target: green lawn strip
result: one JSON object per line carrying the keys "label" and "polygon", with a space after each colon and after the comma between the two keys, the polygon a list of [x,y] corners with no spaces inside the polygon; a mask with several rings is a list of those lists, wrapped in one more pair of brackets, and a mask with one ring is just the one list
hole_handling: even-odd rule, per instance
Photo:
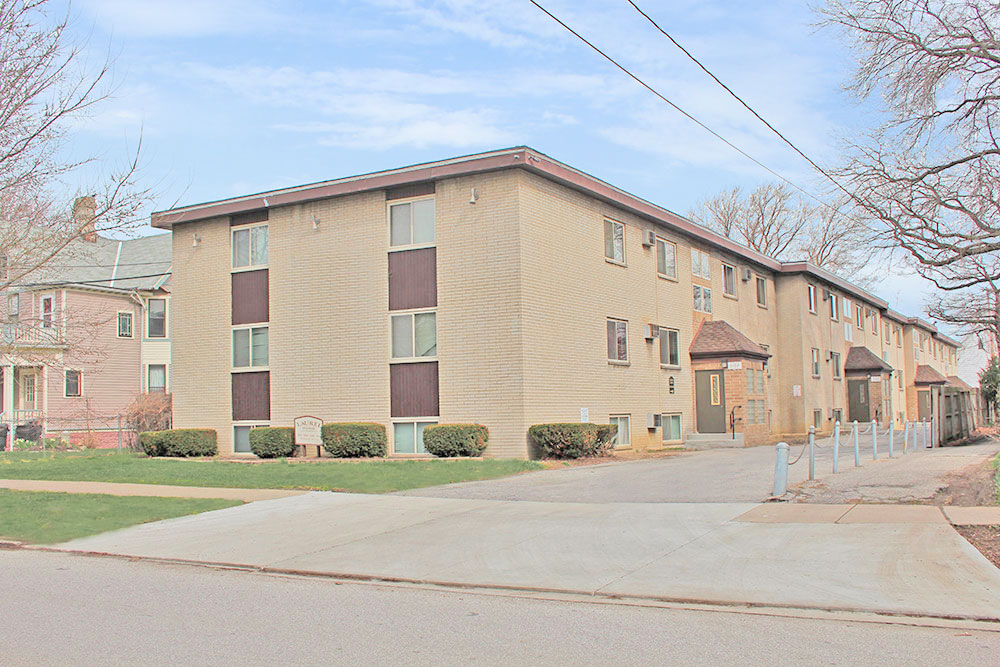
{"label": "green lawn strip", "polygon": [[0,479],[22,479],[117,482],[212,487],[247,488],[280,488],[345,491],[363,493],[382,493],[466,481],[497,478],[543,468],[538,462],[514,459],[396,461],[352,461],[306,462],[276,461],[258,464],[218,461],[176,460],[149,459],[135,454],[101,453],[5,453],[0,456]]}
{"label": "green lawn strip", "polygon": [[52,544],[134,525],[234,506],[242,503],[234,500],[157,497],[127,497],[99,494],[80,494],[21,491],[0,489],[0,538],[40,544]]}

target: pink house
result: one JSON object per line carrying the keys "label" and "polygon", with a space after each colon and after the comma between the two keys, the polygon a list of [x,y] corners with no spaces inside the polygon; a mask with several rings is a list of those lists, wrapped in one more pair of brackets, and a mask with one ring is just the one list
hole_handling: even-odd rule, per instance
{"label": "pink house", "polygon": [[41,271],[9,287],[0,300],[0,425],[0,433],[6,431],[3,446],[11,449],[14,437],[36,438],[38,434],[98,446],[116,446],[119,436],[119,419],[140,392],[170,392],[169,283],[172,255],[170,233],[128,240],[107,239],[94,233],[71,244]]}

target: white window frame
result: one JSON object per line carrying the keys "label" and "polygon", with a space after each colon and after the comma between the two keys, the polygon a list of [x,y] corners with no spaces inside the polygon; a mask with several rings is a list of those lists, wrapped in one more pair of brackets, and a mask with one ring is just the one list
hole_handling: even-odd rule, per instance
{"label": "white window frame", "polygon": [[[626,227],[624,223],[609,217],[604,217],[602,225],[605,239],[605,260],[610,263],[622,266],[627,266],[627,250],[626,252],[627,240]],[[621,235],[622,239],[621,250],[621,260],[613,256],[615,252],[614,243],[614,233],[618,226],[621,228]],[[608,239],[607,237],[609,226],[612,234],[611,240],[612,256],[608,256]]]}
{"label": "white window frame", "polygon": [[236,428],[247,428],[251,430],[255,428],[268,427],[270,426],[270,422],[257,420],[247,420],[245,421],[234,421],[232,424],[232,438],[233,453],[239,455],[248,454],[252,454],[252,449],[245,452],[236,450]]}
{"label": "white window frame", "polygon": [[[230,356],[231,372],[258,372],[269,371],[270,351],[270,338],[269,323],[255,323],[253,324],[232,326],[230,340]],[[268,330],[268,363],[263,365],[253,365],[253,330],[258,330],[263,329]],[[245,330],[249,332],[247,337],[248,341],[248,357],[249,365],[245,366],[239,366],[235,365],[235,331]]]}
{"label": "white window frame", "polygon": [[[392,431],[392,455],[406,457],[425,457],[429,455],[424,447],[423,442],[416,442],[416,425],[422,423],[426,425],[435,425],[441,422],[439,416],[423,416],[418,417],[393,418],[391,421]],[[401,452],[397,451],[396,446],[395,429],[398,424],[413,424],[414,428],[414,452]],[[425,451],[417,451],[423,447]]]}
{"label": "white window frame", "polygon": [[853,316],[852,313],[852,301],[846,297],[843,297],[842,310],[843,315],[846,321],[851,321]]}
{"label": "white window frame", "polygon": [[812,377],[816,378],[821,377],[821,351],[817,348],[811,348],[811,371]]}
{"label": "white window frame", "polygon": [[[667,327],[659,327],[659,332],[657,337],[660,348],[660,367],[667,369],[679,369],[681,366],[680,362],[681,360],[679,339],[680,333],[678,329]],[[669,346],[670,334],[674,335],[675,348],[677,364],[665,363],[662,361],[663,355],[662,349],[664,342],[664,331],[668,335],[666,336],[668,347],[668,360],[669,358]]]}
{"label": "white window frame", "polygon": [[[123,311],[119,310],[116,315],[117,337],[123,339],[130,339],[134,338],[134,313],[130,311]],[[128,315],[128,334],[123,336],[121,324],[123,315]]]}
{"label": "white window frame", "polygon": [[[696,284],[693,287],[692,297],[693,295],[693,309],[697,312],[701,312],[711,314],[712,312],[712,288]],[[699,308],[695,306],[694,296],[697,291],[701,291],[701,300],[702,306]],[[706,309],[706,301],[705,296],[707,293],[708,299],[707,301],[708,305]]]}
{"label": "white window frame", "polygon": [[[755,274],[755,292],[756,302],[759,307],[767,308],[767,278],[759,274]],[[763,296],[761,292],[761,287],[763,287]]]}
{"label": "white window frame", "polygon": [[[386,214],[387,238],[390,252],[437,247],[437,208],[435,195],[419,195],[414,197],[386,200]],[[434,203],[434,240],[427,242],[413,243],[413,225],[412,204],[423,201],[430,201]],[[404,205],[411,205],[410,226],[410,243],[393,245],[392,240],[392,208]]]}
{"label": "white window frame", "polygon": [[[425,309],[411,309],[394,311],[390,311],[389,316],[389,346],[388,355],[391,363],[407,363],[436,361],[438,358],[438,341],[437,308]],[[415,351],[416,339],[416,331],[415,329],[416,315],[430,313],[435,314],[434,343],[435,355],[423,356],[417,356],[397,357],[393,356],[392,328],[393,318],[410,316],[410,333],[411,351]]]}
{"label": "white window frame", "polygon": [[614,365],[629,365],[628,321],[620,318],[607,317],[605,329],[606,339],[608,334],[608,325],[612,322],[616,324],[615,335],[615,348],[617,352],[617,339],[618,335],[617,328],[617,324],[624,324],[625,332],[625,358],[623,359],[608,357],[608,363]]}
{"label": "white window frame", "polygon": [[[152,297],[146,300],[145,335],[146,339],[159,340],[165,340],[169,338],[169,311],[168,300],[163,297]],[[151,304],[154,301],[162,301],[164,305],[163,331],[163,335],[152,336],[150,332]]]}
{"label": "white window frame", "polygon": [[[269,227],[269,222],[266,221],[258,223],[238,225],[230,228],[230,248],[231,272],[238,272],[260,270],[268,268],[270,255],[270,238],[269,229],[267,229],[267,249],[268,261],[262,262],[254,263],[252,249],[253,229]],[[244,265],[237,265],[235,253],[236,247],[236,234],[245,231],[248,233],[248,264]]]}
{"label": "white window frame", "polygon": [[834,293],[830,292],[829,305],[830,303],[829,313],[831,321],[839,321],[839,298]]}
{"label": "white window frame", "polygon": [[812,284],[807,284],[808,304],[808,309],[810,313],[815,314],[817,313],[816,306],[816,286]]}
{"label": "white window frame", "polygon": [[692,275],[707,280],[711,280],[711,271],[710,254],[692,246],[691,254]]}
{"label": "white window frame", "polygon": [[17,319],[20,315],[20,293],[16,292],[13,292],[7,295],[7,316],[11,319]]}
{"label": "white window frame", "polygon": [[842,379],[841,354],[838,352],[830,351],[830,360],[832,367],[832,375],[833,379],[838,380]]}
{"label": "white window frame", "polygon": [[[72,368],[63,368],[64,398],[79,398],[84,396],[84,374],[82,369]],[[67,373],[72,372],[78,373],[78,389],[79,393],[72,395],[68,393],[68,388]]]}
{"label": "white window frame", "polygon": [[[684,437],[683,428],[683,418],[682,413],[663,413],[661,416],[661,441],[666,444],[671,444],[683,442]],[[675,439],[668,439],[666,438],[668,431],[666,424],[668,420],[675,417],[678,419],[678,427],[679,437]]]}
{"label": "white window frame", "polygon": [[[677,281],[677,244],[661,237],[656,237],[656,253],[657,275],[662,278],[670,280]],[[671,247],[673,254],[673,273],[664,273],[659,271],[659,264],[660,248],[663,247],[664,257],[666,257],[666,251],[667,245]]]}
{"label": "white window frame", "polygon": [[[630,414],[613,414],[609,416],[609,424],[614,425],[616,419],[618,428],[612,442],[612,446],[616,449],[626,449],[631,448],[630,433]],[[621,426],[623,419],[626,426],[623,431]],[[625,437],[623,442],[621,437],[623,433]]]}
{"label": "white window frame", "polygon": [[[56,318],[55,313],[55,294],[45,294],[40,296],[39,305],[39,317],[40,327],[44,329],[50,329],[55,327]],[[45,320],[45,310],[44,306],[46,301],[50,302],[49,319]]]}
{"label": "white window frame", "polygon": [[168,380],[168,365],[164,363],[159,364],[146,364],[146,393],[151,393],[150,380],[150,369],[155,366],[163,367],[163,394],[169,393]]}
{"label": "white window frame", "polygon": [[[724,262],[721,264],[722,270],[723,296],[731,298],[738,299],[737,288],[738,290],[737,284],[738,280],[736,272],[736,266]],[[727,269],[732,278],[732,292],[728,291],[726,278],[727,274]]]}

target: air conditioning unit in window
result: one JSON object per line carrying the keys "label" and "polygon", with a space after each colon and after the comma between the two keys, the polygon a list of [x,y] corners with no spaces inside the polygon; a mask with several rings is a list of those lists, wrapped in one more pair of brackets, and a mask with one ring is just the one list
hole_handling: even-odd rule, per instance
{"label": "air conditioning unit in window", "polygon": [[657,413],[647,413],[647,428],[651,430],[661,427],[661,414]]}
{"label": "air conditioning unit in window", "polygon": [[752,276],[751,270],[747,267],[743,267],[741,273],[741,278],[743,282],[749,282]]}
{"label": "air conditioning unit in window", "polygon": [[645,334],[645,339],[650,341],[654,340],[658,337],[659,333],[659,329],[658,325],[652,324],[650,323],[646,325]]}
{"label": "air conditioning unit in window", "polygon": [[648,231],[643,241],[643,247],[653,247],[656,242],[656,236],[654,231]]}

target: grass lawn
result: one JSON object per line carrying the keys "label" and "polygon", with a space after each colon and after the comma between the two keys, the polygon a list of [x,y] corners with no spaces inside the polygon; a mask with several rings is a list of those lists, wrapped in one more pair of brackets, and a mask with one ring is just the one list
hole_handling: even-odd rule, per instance
{"label": "grass lawn", "polygon": [[229,507],[243,503],[233,500],[147,497],[123,497],[100,494],[79,494],[19,491],[0,489],[0,538],[43,544],[57,543],[102,532],[119,529],[138,524]]}
{"label": "grass lawn", "polygon": [[147,459],[141,455],[97,452],[33,453],[9,452],[0,454],[0,479],[22,479],[119,482],[211,487],[252,488],[285,488],[374,493],[382,493],[466,481],[496,478],[543,468],[538,462],[513,459],[397,461],[360,461],[301,462],[279,461],[257,464],[217,461]]}

